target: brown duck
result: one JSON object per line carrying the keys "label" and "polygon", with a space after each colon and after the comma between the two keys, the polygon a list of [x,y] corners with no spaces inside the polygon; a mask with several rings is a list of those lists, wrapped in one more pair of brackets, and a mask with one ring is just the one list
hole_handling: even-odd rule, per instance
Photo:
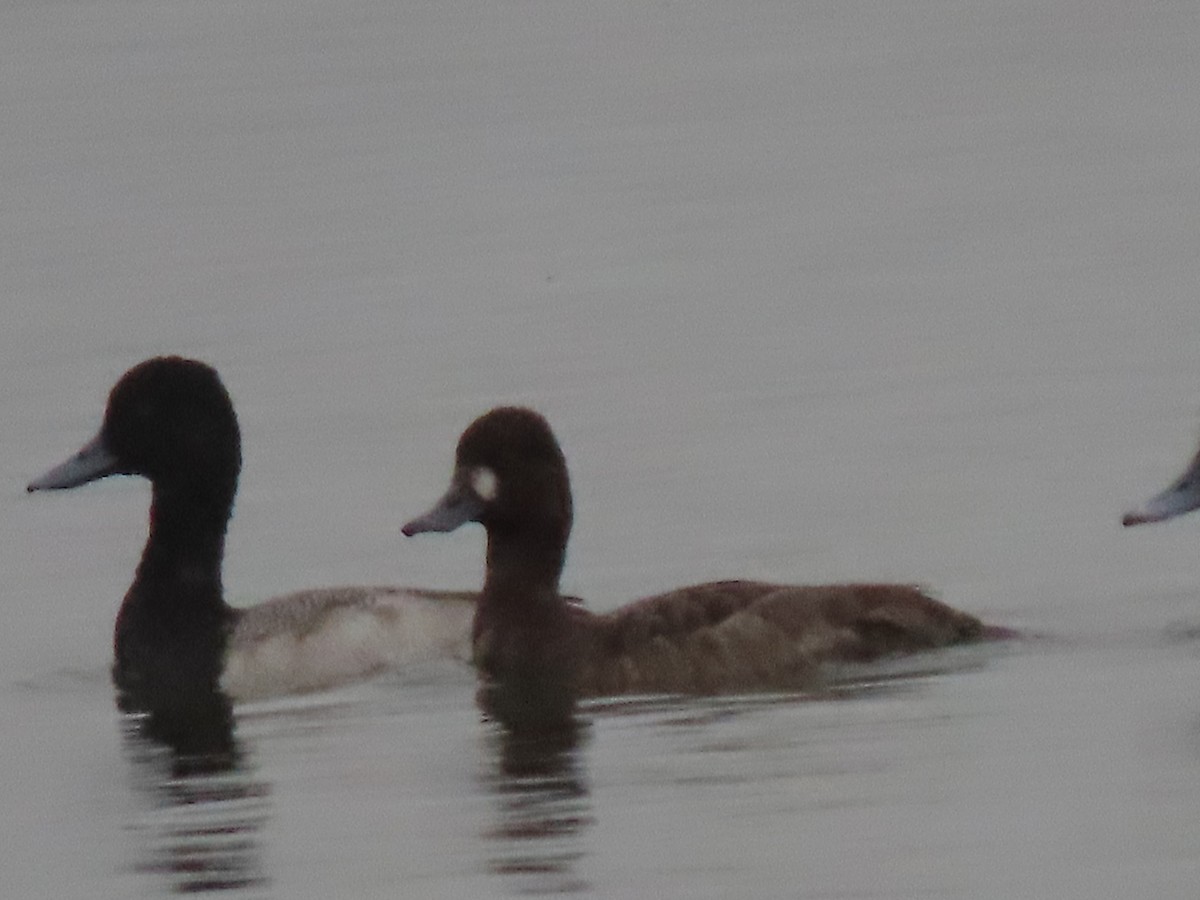
{"label": "brown duck", "polygon": [[403,526],[403,533],[446,532],[472,521],[482,523],[487,533],[486,579],[473,617],[473,660],[488,683],[567,702],[576,697],[661,693],[701,694],[799,688],[813,685],[828,664],[867,661],[1001,635],[976,618],[937,601],[915,586],[896,584],[844,584],[796,586],[737,580],[698,584],[647,597],[605,614],[566,603],[558,591],[572,519],[572,501],[565,458],[546,420],[530,409],[506,407],[492,410],[471,423],[459,440],[450,488],[431,510]]}

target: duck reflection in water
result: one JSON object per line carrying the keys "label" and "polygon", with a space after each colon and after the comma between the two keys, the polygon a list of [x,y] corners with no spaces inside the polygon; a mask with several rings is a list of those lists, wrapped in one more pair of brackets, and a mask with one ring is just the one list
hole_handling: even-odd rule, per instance
{"label": "duck reflection in water", "polygon": [[590,725],[571,714],[552,724],[535,725],[527,721],[514,728],[511,721],[486,733],[489,769],[482,779],[485,788],[496,800],[496,822],[482,833],[491,853],[486,865],[490,872],[514,883],[519,893],[575,893],[589,890],[591,886],[575,870],[584,853],[584,835],[594,821],[581,750],[588,740]]}
{"label": "duck reflection in water", "polygon": [[142,838],[132,868],[137,872],[166,878],[170,892],[191,894],[259,889],[270,884],[263,867],[260,832],[268,817],[269,787],[257,778],[234,734],[228,699],[214,693],[209,704],[192,703],[185,711],[176,706],[159,712],[143,711],[123,715],[123,745],[132,766],[135,789],[149,804],[128,828]]}

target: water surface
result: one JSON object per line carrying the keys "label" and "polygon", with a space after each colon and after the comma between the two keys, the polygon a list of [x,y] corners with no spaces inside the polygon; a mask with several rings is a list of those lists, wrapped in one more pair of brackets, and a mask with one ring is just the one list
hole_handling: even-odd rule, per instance
{"label": "water surface", "polygon": [[[608,897],[1193,898],[1200,876],[1200,563],[1196,520],[1122,532],[1120,511],[1166,483],[1192,450],[1200,407],[1198,107],[1200,22],[1190,4],[854,2],[790,4],[351,2],[28,2],[0,12],[0,239],[5,297],[1,343],[6,624],[0,639],[0,846],[5,847],[5,897],[125,897],[226,889],[226,896],[451,897],[570,893]],[[1039,638],[937,659],[829,695],[591,708],[568,746],[514,746],[478,720],[470,674],[447,663],[322,696],[247,708],[238,722],[239,763],[230,771],[183,777],[117,721],[107,677],[113,619],[144,539],[147,488],[121,479],[57,497],[23,497],[22,486],[93,433],[110,383],[140,358],[168,351],[203,357],[221,370],[241,415],[246,466],[229,539],[226,590],[240,604],[304,586],[374,581],[466,588],[482,578],[481,533],[402,542],[397,528],[441,491],[459,430],[495,402],[535,404],[554,423],[572,467],[578,516],[563,587],[602,609],[677,584],[730,575],[793,581],[882,578],[927,583],[956,605]]]}

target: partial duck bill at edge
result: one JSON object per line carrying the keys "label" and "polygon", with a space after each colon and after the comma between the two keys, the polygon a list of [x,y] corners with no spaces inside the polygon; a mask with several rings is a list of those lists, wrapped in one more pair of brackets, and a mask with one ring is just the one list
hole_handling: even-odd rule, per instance
{"label": "partial duck bill at edge", "polygon": [[1200,507],[1200,490],[1196,486],[1186,487],[1174,486],[1155,496],[1139,507],[1124,514],[1122,524],[1127,527],[1142,524],[1161,522],[1177,517]]}
{"label": "partial duck bill at edge", "polygon": [[1138,507],[1124,514],[1122,524],[1127,527],[1135,525],[1159,522],[1168,520],[1200,508],[1200,453],[1198,453],[1183,473],[1167,488]]}
{"label": "partial duck bill at edge", "polygon": [[119,472],[119,461],[106,445],[101,434],[97,434],[74,455],[29,483],[26,489],[30,492],[73,488]]}
{"label": "partial duck bill at edge", "polygon": [[428,511],[405,524],[401,530],[404,535],[410,537],[420,533],[436,532],[443,533],[453,531],[465,523],[475,520],[483,510],[483,501],[475,493],[456,478],[446,492]]}

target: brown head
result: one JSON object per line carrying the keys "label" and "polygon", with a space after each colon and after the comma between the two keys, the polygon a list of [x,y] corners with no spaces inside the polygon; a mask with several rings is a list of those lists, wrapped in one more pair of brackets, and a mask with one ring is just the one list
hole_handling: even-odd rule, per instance
{"label": "brown head", "polygon": [[455,465],[448,490],[429,511],[406,524],[402,530],[408,536],[426,532],[449,532],[468,522],[478,522],[486,528],[490,539],[536,538],[556,546],[560,554],[564,551],[572,523],[572,500],[565,458],[545,418],[528,408],[499,407],[476,419],[463,433],[457,445]]}

